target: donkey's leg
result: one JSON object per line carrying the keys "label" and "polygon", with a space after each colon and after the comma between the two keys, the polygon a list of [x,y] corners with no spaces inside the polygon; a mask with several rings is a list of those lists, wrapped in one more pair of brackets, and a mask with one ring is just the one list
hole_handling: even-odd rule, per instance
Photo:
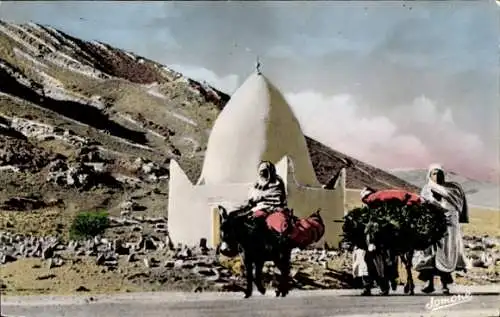
{"label": "donkey's leg", "polygon": [[407,294],[414,295],[414,283],[411,268],[412,270],[412,267],[413,251],[412,251],[402,254],[402,260],[403,260],[407,276],[407,280],[405,285],[404,288],[404,293]]}
{"label": "donkey's leg", "polygon": [[[281,296],[281,276],[282,272],[281,259],[277,258],[274,260],[273,261],[276,267],[280,270],[280,274],[279,278],[274,277],[277,279],[277,283],[275,291],[276,298],[277,297]],[[276,274],[273,275],[276,276]]]}
{"label": "donkey's leg", "polygon": [[260,259],[255,262],[255,283],[257,287],[257,290],[263,295],[265,294],[266,290],[266,289],[263,285],[262,277],[262,273],[264,262],[264,260]]}
{"label": "donkey's leg", "polygon": [[412,264],[414,252],[413,250],[406,254],[407,260],[406,270],[408,279],[407,282],[409,285],[409,293],[410,295],[414,295],[414,291],[415,287],[412,274]]}
{"label": "donkey's leg", "polygon": [[394,291],[398,290],[397,289],[399,274],[398,270],[399,264],[399,258],[396,253],[395,255],[393,252],[392,257],[391,277],[390,281],[391,289]]}
{"label": "donkey's leg", "polygon": [[253,290],[253,258],[247,254],[243,254],[243,262],[245,267],[246,277],[246,281],[247,283],[245,293],[245,298],[249,298],[252,294]]}
{"label": "donkey's leg", "polygon": [[403,253],[402,255],[401,253],[401,259],[405,268],[406,274],[406,282],[404,288],[404,293],[407,294],[409,293],[410,289],[409,278],[410,280],[408,273],[408,268],[407,270],[408,264],[408,258],[407,253]]}
{"label": "donkey's leg", "polygon": [[[282,254],[280,258],[279,268],[281,275],[280,273],[279,289],[281,297],[285,297],[288,294],[289,290],[289,283],[291,264],[290,257],[291,259],[291,250],[287,250]],[[279,296],[278,293],[277,296]]]}

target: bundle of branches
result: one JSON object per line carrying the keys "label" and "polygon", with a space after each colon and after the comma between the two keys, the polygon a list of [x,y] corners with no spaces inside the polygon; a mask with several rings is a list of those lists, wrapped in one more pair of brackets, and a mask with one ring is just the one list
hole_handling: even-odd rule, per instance
{"label": "bundle of branches", "polygon": [[367,206],[353,209],[344,217],[343,232],[343,241],[362,249],[367,249],[366,238],[368,234],[372,243],[400,252],[406,252],[412,250],[423,250],[437,243],[443,238],[447,231],[448,222],[445,213],[446,211],[438,206],[428,203],[424,203],[416,205],[402,205],[400,200],[382,202],[376,205]]}

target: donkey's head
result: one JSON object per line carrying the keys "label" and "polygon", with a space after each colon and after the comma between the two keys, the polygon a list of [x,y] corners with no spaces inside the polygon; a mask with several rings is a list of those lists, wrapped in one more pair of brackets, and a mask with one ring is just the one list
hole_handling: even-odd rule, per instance
{"label": "donkey's head", "polygon": [[220,219],[220,244],[218,248],[219,252],[225,256],[229,257],[233,257],[238,255],[238,246],[239,244],[237,231],[241,229],[240,221],[238,221],[239,216],[235,213],[228,213],[224,207],[219,205],[218,207]]}

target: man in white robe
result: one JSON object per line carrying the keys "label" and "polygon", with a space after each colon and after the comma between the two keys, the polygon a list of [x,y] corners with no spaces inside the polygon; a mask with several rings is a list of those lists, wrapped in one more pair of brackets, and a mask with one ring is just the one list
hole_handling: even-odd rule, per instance
{"label": "man in white robe", "polygon": [[464,251],[464,247],[460,225],[460,223],[468,223],[468,217],[467,202],[461,186],[453,182],[445,182],[445,176],[443,168],[440,165],[434,164],[429,167],[427,176],[428,182],[422,189],[421,194],[422,198],[438,205],[445,209],[449,224],[446,236],[442,238],[439,245],[433,246],[422,252],[417,252],[414,258],[415,268],[420,273],[418,278],[429,283],[421,290],[425,293],[431,293],[435,291],[434,284],[434,276],[440,276],[444,294],[449,294],[449,290],[448,285],[453,283],[452,272],[458,270],[466,271],[468,264]]}

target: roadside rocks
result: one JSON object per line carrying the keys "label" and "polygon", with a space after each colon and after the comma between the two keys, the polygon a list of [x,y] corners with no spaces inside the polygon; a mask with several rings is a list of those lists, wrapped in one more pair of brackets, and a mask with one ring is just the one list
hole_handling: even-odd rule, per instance
{"label": "roadside rocks", "polygon": [[[194,285],[210,285],[224,289],[232,288],[230,286],[244,283],[243,271],[241,267],[241,262],[236,259],[230,259],[227,263],[219,258],[213,249],[208,248],[205,241],[200,241],[200,245],[193,247],[181,245],[173,247],[167,235],[157,236],[153,233],[140,233],[135,240],[113,239],[98,237],[81,241],[71,241],[63,243],[54,237],[36,237],[0,232],[0,264],[5,264],[29,257],[39,258],[45,262],[40,267],[51,269],[77,263],[90,258],[99,268],[100,272],[114,271],[127,272],[127,277],[135,283],[189,283],[184,280],[193,281]],[[292,262],[291,277],[295,286],[302,289],[349,287],[350,267],[350,253],[345,251],[305,250],[293,249],[292,254]],[[488,247],[483,251],[474,251],[467,248],[473,269],[459,276],[468,280],[478,280],[484,275],[486,280],[499,280],[500,276],[489,273],[490,268],[500,261],[500,251]],[[113,222],[117,223],[166,228],[166,220],[162,218],[142,217],[131,218],[114,218]],[[265,262],[263,276],[267,284],[275,282],[278,271],[273,262]],[[346,274],[345,281],[338,282],[341,274]],[[337,267],[330,267],[333,261]],[[49,271],[46,278],[51,279]]]}
{"label": "roadside rocks", "polygon": [[486,252],[482,252],[479,254],[474,254],[472,258],[472,265],[473,267],[486,268],[494,266],[496,262],[500,260],[500,254],[499,252],[493,253]]}
{"label": "roadside rocks", "polygon": [[109,268],[113,268],[117,266],[118,264],[118,256],[111,251],[107,251],[109,252],[99,253],[96,259],[96,264],[100,266],[105,266]]}
{"label": "roadside rocks", "polygon": [[136,262],[137,260],[136,254],[134,253],[130,253],[127,258],[127,262],[129,263]]}
{"label": "roadside rocks", "polygon": [[32,237],[25,237],[4,232],[0,232],[0,253],[4,255],[7,262],[14,261],[19,257],[38,257],[44,259],[49,259],[54,257],[55,253],[65,249],[65,247],[60,245],[59,241],[53,237],[40,238]]}
{"label": "roadside rocks", "polygon": [[[132,210],[142,210],[142,207],[134,202],[126,200],[119,207],[121,211],[121,217],[116,217],[110,216],[109,218],[111,227],[129,227],[132,231],[137,232],[142,232],[145,227],[148,227],[157,234],[154,236],[168,237],[167,222],[164,217],[146,217],[135,215],[131,215]],[[167,247],[171,245],[171,244],[167,237],[166,240],[162,242]]]}
{"label": "roadside rocks", "polygon": [[13,262],[17,260],[17,258],[10,254],[6,253],[0,252],[0,264],[7,264],[5,263]]}
{"label": "roadside rocks", "polygon": [[65,263],[63,259],[59,257],[55,257],[53,258],[49,258],[47,262],[47,266],[49,269],[57,267],[60,267],[64,265]]}
{"label": "roadside rocks", "polygon": [[500,239],[498,239],[487,237],[483,237],[482,239],[482,243],[485,249],[489,249],[494,248],[498,246],[500,246]]}
{"label": "roadside rocks", "polygon": [[130,247],[125,247],[125,246],[121,240],[117,239],[116,238],[113,242],[112,247],[113,252],[114,252],[119,255],[129,255],[130,253]]}
{"label": "roadside rocks", "polygon": [[464,236],[464,246],[467,251],[472,254],[483,251],[489,252],[493,252],[494,249],[500,246],[500,239],[492,237],[486,236],[481,237],[471,236]]}

